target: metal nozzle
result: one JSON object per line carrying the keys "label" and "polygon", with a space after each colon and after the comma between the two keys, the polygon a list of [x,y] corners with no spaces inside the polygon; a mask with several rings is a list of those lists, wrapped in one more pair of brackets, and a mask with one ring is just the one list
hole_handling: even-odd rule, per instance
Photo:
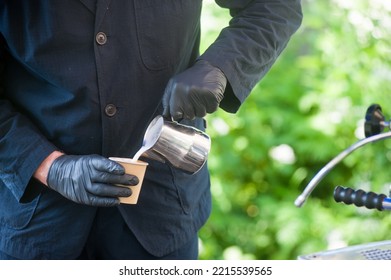
{"label": "metal nozzle", "polygon": [[299,195],[295,201],[295,206],[300,207],[302,206],[311,193],[319,183],[330,171],[333,168],[340,162],[350,154],[357,149],[367,144],[391,137],[391,132],[387,132],[368,137],[358,141],[343,151],[334,158],[319,171],[313,178],[309,183],[304,190],[301,195]]}

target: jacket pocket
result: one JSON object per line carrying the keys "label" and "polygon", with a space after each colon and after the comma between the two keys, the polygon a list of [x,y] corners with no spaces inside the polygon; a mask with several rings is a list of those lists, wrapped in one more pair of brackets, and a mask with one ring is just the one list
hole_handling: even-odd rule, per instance
{"label": "jacket pocket", "polygon": [[186,214],[190,214],[199,204],[201,198],[205,193],[210,191],[210,179],[209,174],[206,163],[197,173],[192,175],[184,172],[176,168],[172,168],[174,180],[175,187],[177,188],[178,194],[183,210]]}
{"label": "jacket pocket", "polygon": [[40,198],[40,194],[30,202],[26,203],[19,203],[9,190],[0,182],[0,224],[13,229],[23,229],[28,225],[32,218]]}
{"label": "jacket pocket", "polygon": [[186,56],[190,56],[199,31],[199,20],[201,12],[202,0],[139,0],[134,2],[136,18],[136,24],[139,48],[142,61],[146,68],[150,70],[161,70],[176,64]]}

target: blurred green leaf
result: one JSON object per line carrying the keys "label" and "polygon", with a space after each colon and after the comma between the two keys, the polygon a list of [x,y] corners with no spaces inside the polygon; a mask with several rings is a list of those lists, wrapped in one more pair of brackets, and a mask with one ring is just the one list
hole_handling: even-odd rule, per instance
{"label": "blurred green leaf", "polygon": [[[384,114],[390,116],[391,108],[386,100],[391,92],[391,6],[387,1],[373,0],[325,1],[303,0],[304,21],[300,29],[292,38],[286,49],[268,74],[254,89],[250,96],[234,116],[221,110],[207,117],[209,125],[207,132],[212,136],[212,147],[209,163],[212,183],[213,209],[211,217],[200,233],[201,244],[200,259],[295,259],[301,255],[337,247],[390,239],[391,216],[385,212],[379,212],[338,204],[332,198],[334,186],[345,185],[357,189],[371,190],[388,194],[391,178],[388,172],[391,156],[391,141],[384,141],[369,145],[350,155],[325,177],[302,208],[295,208],[294,201],[311,179],[323,166],[340,152],[363,137],[363,121],[367,107],[373,103],[382,105]],[[220,8],[212,1],[204,1],[202,50],[212,43],[218,33],[229,21],[229,11]]]}

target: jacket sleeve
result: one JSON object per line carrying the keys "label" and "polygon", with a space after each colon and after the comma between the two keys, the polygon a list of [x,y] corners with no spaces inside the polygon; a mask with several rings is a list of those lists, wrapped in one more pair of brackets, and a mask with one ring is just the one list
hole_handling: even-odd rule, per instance
{"label": "jacket sleeve", "polygon": [[232,17],[227,27],[223,29],[216,40],[199,58],[209,61],[213,65],[221,69],[225,74],[228,80],[228,84],[223,101],[221,102],[220,107],[228,112],[236,112],[255,86],[264,76],[268,71],[286,46],[290,38],[301,25],[302,17],[301,5],[300,0],[216,0],[217,4],[224,8],[228,8]]}
{"label": "jacket sleeve", "polygon": [[38,130],[27,117],[20,113],[8,98],[6,92],[5,79],[7,63],[7,59],[6,42],[0,33],[0,188],[6,187],[10,190],[15,198],[20,202],[30,201],[36,195],[38,190],[27,188],[30,181],[32,186],[36,185],[35,179],[32,179],[33,174],[40,164],[56,147],[49,142]]}

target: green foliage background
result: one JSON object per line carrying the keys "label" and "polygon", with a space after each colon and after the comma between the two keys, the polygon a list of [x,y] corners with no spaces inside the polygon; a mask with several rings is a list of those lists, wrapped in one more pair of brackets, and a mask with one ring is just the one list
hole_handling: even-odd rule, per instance
{"label": "green foliage background", "polygon": [[[315,174],[330,160],[343,150],[363,137],[363,121],[367,107],[373,103],[380,103],[386,116],[391,113],[391,105],[387,102],[391,88],[391,3],[383,0],[303,0],[303,24],[269,73],[257,86],[236,115],[229,114],[221,110],[207,117],[209,126],[207,131],[213,139],[209,163],[212,178],[213,208],[211,217],[200,233],[201,244],[200,259],[296,259],[298,256],[337,247],[390,239],[391,216],[386,212],[373,211],[336,203],[332,198],[334,186],[341,185],[388,194],[391,178],[389,172],[391,156],[391,139],[364,146],[346,158],[324,178],[301,208],[294,206],[295,200]],[[220,8],[212,1],[204,1],[203,22],[203,45],[204,49],[215,39],[220,29],[227,24],[229,17],[228,11]]]}

